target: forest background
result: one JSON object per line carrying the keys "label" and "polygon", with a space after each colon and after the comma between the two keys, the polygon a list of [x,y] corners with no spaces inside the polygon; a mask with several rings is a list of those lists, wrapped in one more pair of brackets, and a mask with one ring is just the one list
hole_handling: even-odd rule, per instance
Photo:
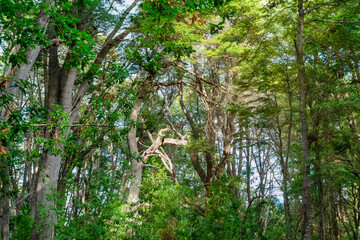
{"label": "forest background", "polygon": [[360,2],[356,0],[138,0],[127,2],[116,0],[0,0],[0,81],[0,210],[1,240],[18,239],[263,239],[360,239],[360,144],[359,140],[360,86],[359,58],[360,44]]}

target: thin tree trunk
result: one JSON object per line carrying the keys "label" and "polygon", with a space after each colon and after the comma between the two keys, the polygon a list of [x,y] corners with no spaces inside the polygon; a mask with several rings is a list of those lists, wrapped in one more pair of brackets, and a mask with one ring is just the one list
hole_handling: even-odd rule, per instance
{"label": "thin tree trunk", "polygon": [[[288,175],[287,162],[285,157],[284,156],[283,151],[282,132],[280,126],[278,126],[279,147],[279,154],[281,169],[283,177],[283,182],[282,180],[283,188],[284,208],[285,217],[286,233],[286,239],[292,239],[291,220],[290,206],[289,202],[288,189]],[[286,147],[290,147],[289,145]]]}
{"label": "thin tree trunk", "polygon": [[330,198],[330,227],[331,239],[336,240],[338,240],[338,228],[337,211],[337,206],[335,201],[336,197],[336,191],[331,187],[329,188]]}
{"label": "thin tree trunk", "polygon": [[286,78],[288,90],[288,100],[290,112],[289,115],[289,122],[287,136],[287,149],[286,154],[283,165],[283,176],[284,192],[283,194],[284,198],[284,202],[285,220],[287,228],[286,235],[286,237],[288,240],[293,238],[293,234],[294,232],[291,226],[291,212],[289,199],[288,186],[289,177],[288,164],[290,152],[291,139],[292,129],[293,114],[292,99],[292,93],[289,76],[288,74],[288,70],[286,67]]}
{"label": "thin tree trunk", "polygon": [[318,190],[318,205],[317,209],[319,212],[319,216],[318,214],[319,220],[319,229],[318,227],[319,240],[324,240],[325,238],[325,234],[324,236],[325,231],[324,226],[324,208],[323,191],[322,176],[320,166],[321,165],[320,150],[319,142],[317,140],[315,143],[315,147],[316,157],[315,162],[316,182]]}
{"label": "thin tree trunk", "polygon": [[297,63],[298,67],[299,101],[299,110],[301,130],[301,136],[303,155],[303,215],[302,238],[304,240],[310,240],[312,232],[312,216],[311,193],[310,168],[310,144],[308,130],[308,125],[306,113],[306,83],[305,68],[303,52],[303,46],[304,40],[303,36],[304,30],[304,21],[305,13],[303,7],[303,0],[298,0],[298,17],[297,30],[296,53]]}
{"label": "thin tree trunk", "polygon": [[1,210],[0,214],[1,213],[0,217],[1,221],[1,239],[4,240],[9,240],[10,235],[9,234],[9,223],[10,217],[9,200],[10,200],[8,192],[9,192],[9,167],[6,161],[6,157],[5,155],[1,156],[0,154],[1,160],[6,165],[2,167],[0,166],[1,171],[4,171],[4,175],[6,175],[1,179],[0,180],[0,184],[2,187],[0,194]]}
{"label": "thin tree trunk", "polygon": [[[248,208],[250,207],[252,202],[251,191],[251,181],[250,183],[251,169],[250,152],[250,137],[248,133],[247,132],[246,137],[246,157],[245,155],[246,161],[246,188],[248,204]],[[248,132],[248,130],[246,131]]]}

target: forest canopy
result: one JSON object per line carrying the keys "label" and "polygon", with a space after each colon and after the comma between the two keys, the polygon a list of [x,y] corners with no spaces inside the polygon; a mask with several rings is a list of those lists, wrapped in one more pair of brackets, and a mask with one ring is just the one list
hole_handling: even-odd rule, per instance
{"label": "forest canopy", "polygon": [[360,239],[360,50],[360,2],[355,0],[61,0],[0,0],[0,240],[16,240],[165,239],[286,239],[321,240]]}

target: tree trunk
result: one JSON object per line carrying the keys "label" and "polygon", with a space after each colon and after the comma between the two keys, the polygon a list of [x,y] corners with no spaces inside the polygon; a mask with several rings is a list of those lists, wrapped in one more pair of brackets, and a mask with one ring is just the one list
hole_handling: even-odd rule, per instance
{"label": "tree trunk", "polygon": [[9,222],[10,218],[9,199],[10,201],[9,194],[9,166],[7,162],[7,159],[5,155],[2,156],[0,155],[2,163],[5,166],[0,166],[1,171],[4,171],[5,175],[0,181],[1,190],[0,195],[0,200],[1,206],[0,204],[1,210],[0,208],[1,230],[1,239],[4,240],[9,240],[10,235],[9,234]]}
{"label": "tree trunk", "polygon": [[303,7],[303,0],[298,0],[298,15],[297,31],[296,52],[296,56],[298,68],[299,99],[299,113],[301,129],[301,136],[303,155],[303,215],[302,238],[304,240],[310,240],[312,231],[312,216],[311,193],[310,168],[310,144],[308,130],[308,125],[306,113],[306,85],[305,66],[303,56],[303,44],[304,40],[303,36],[304,30],[304,21],[305,13]]}
{"label": "tree trunk", "polygon": [[251,166],[250,149],[250,143],[251,145],[250,139],[249,130],[245,130],[247,131],[246,138],[246,152],[245,156],[246,160],[246,188],[248,204],[248,208],[250,207],[252,202],[251,189],[251,178],[250,180],[251,174]]}
{"label": "tree trunk", "polygon": [[136,102],[134,103],[132,111],[130,116],[130,120],[135,122],[130,124],[134,124],[127,136],[127,140],[129,149],[131,155],[131,159],[133,179],[132,179],[129,191],[128,201],[127,199],[128,204],[134,204],[138,202],[139,200],[140,186],[141,186],[143,166],[141,159],[139,159],[139,151],[137,143],[136,132],[137,130],[135,121],[137,120],[140,110],[143,99],[138,98]]}
{"label": "tree trunk", "polygon": [[[57,127],[52,133],[47,132],[45,137],[54,142],[53,149],[46,149],[39,167],[39,173],[38,171],[33,188],[36,189],[36,194],[32,199],[32,213],[34,213],[34,219],[33,240],[38,239],[52,239],[54,236],[54,225],[56,221],[56,217],[54,209],[55,207],[55,200],[51,197],[57,191],[57,184],[59,177],[59,172],[61,164],[61,153],[63,150],[63,144],[56,143],[59,137],[65,138],[70,133],[70,127],[62,131]],[[46,100],[45,105],[50,111],[54,111],[54,105],[60,105],[63,111],[70,116],[69,122],[70,124],[77,118],[79,111],[80,103],[87,91],[90,85],[86,79],[81,86],[74,102],[72,102],[72,93],[74,89],[74,83],[78,72],[75,67],[67,68],[71,59],[72,51],[77,51],[70,46],[62,68],[59,65],[58,46],[51,46],[49,49],[49,60],[48,77],[45,82],[45,88],[48,92],[45,92]],[[110,50],[129,34],[129,30],[125,30],[114,38],[110,38],[104,43],[103,47],[98,54],[94,62],[97,66],[101,64]],[[97,70],[90,69],[86,76],[90,79],[94,76]],[[49,34],[49,39],[55,39],[55,33],[54,29],[50,29]],[[78,27],[79,32],[85,29],[85,23]],[[61,120],[55,119],[61,125]]]}
{"label": "tree trunk", "polygon": [[54,197],[53,195],[56,191],[57,183],[59,172],[61,159],[61,155],[54,155],[49,152],[47,152],[44,157],[43,162],[44,162],[43,169],[40,173],[37,184],[36,189],[36,197],[35,210],[36,212],[34,222],[33,236],[32,238],[33,240],[44,239],[54,239],[54,225],[56,222],[56,214],[54,209],[55,205]]}
{"label": "tree trunk", "polygon": [[329,199],[330,197],[330,226],[331,232],[330,230],[331,238],[331,239],[336,240],[338,240],[338,227],[337,212],[336,195],[337,193],[335,189],[330,186],[329,191],[330,195]]}
{"label": "tree trunk", "polygon": [[[278,129],[279,135],[278,133],[279,141],[279,155],[280,159],[281,171],[283,176],[283,180],[282,182],[283,186],[284,210],[285,215],[286,235],[286,239],[292,239],[291,218],[290,206],[289,202],[288,189],[288,175],[287,158],[284,158],[283,151],[282,135],[281,137],[282,132],[280,127],[278,127]],[[290,147],[288,144],[288,148]]]}
{"label": "tree trunk", "polygon": [[323,190],[322,177],[321,170],[320,165],[321,167],[320,148],[319,143],[317,140],[315,143],[316,158],[315,161],[315,166],[316,182],[318,190],[318,198],[317,209],[319,212],[318,216],[319,220],[318,219],[319,223],[318,233],[319,237],[318,238],[319,240],[323,240],[325,239],[324,218],[324,209]]}
{"label": "tree trunk", "polygon": [[133,178],[130,185],[128,200],[127,201],[128,205],[136,204],[139,200],[140,188],[142,179],[143,163],[140,157],[136,135],[137,130],[136,126],[136,122],[138,118],[143,100],[149,91],[153,81],[154,76],[151,73],[145,80],[142,85],[141,85],[137,95],[137,100],[134,102],[130,117],[131,124],[133,124],[130,131],[127,136],[127,140],[129,149],[131,156],[132,172]]}

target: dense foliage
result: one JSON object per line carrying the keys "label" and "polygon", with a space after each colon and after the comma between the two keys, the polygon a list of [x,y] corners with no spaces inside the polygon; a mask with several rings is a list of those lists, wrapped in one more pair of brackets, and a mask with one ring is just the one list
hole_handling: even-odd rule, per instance
{"label": "dense foliage", "polygon": [[360,239],[360,107],[360,3],[356,0],[145,0],[124,1],[105,0],[0,0],[0,212],[1,240],[50,239],[271,239]]}

